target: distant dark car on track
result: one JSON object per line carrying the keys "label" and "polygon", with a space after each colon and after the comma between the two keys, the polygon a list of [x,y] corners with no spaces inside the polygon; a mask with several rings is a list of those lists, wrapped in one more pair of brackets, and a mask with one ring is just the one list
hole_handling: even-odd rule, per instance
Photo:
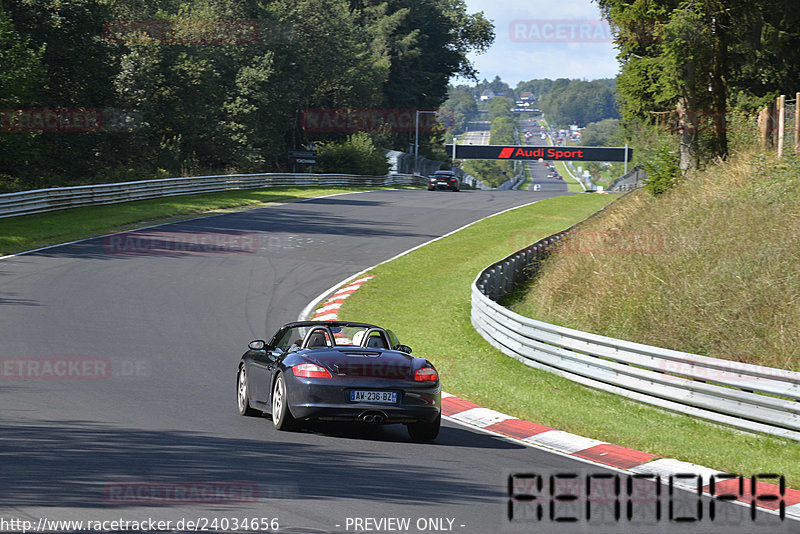
{"label": "distant dark car on track", "polygon": [[456,192],[460,190],[460,180],[453,171],[440,170],[436,172],[428,177],[428,183],[427,190],[432,191],[438,189],[448,189]]}
{"label": "distant dark car on track", "polygon": [[239,414],[244,415],[259,415],[264,412],[271,413],[275,429],[287,430],[301,426],[304,421],[318,420],[385,424],[406,423],[410,437],[416,441],[432,441],[438,434],[441,421],[441,386],[437,370],[427,359],[412,356],[410,348],[401,344],[392,332],[371,324],[333,321],[307,321],[285,324],[268,342],[261,340],[252,341],[239,363],[237,378],[237,395]]}

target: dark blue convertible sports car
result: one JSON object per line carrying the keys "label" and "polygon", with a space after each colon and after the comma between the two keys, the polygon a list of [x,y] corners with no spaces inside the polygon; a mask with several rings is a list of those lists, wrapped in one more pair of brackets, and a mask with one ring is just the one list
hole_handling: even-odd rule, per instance
{"label": "dark blue convertible sports car", "polygon": [[441,419],[441,386],[436,368],[426,359],[412,356],[410,348],[400,343],[391,331],[366,323],[324,321],[286,323],[268,342],[261,340],[252,341],[239,363],[237,386],[238,407],[240,415],[259,415],[263,412],[271,413],[275,429],[282,430],[294,428],[309,420],[358,421],[368,424],[406,423],[411,438],[416,441],[431,441],[438,435]]}

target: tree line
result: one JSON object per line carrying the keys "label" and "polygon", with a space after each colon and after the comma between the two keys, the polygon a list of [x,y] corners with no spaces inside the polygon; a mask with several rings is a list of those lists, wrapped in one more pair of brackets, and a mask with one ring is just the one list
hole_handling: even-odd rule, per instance
{"label": "tree line", "polygon": [[[366,140],[347,127],[312,132],[302,126],[305,111],[324,109],[362,109],[395,110],[435,109],[445,100],[450,77],[476,75],[467,54],[487,49],[494,37],[492,24],[480,13],[470,14],[461,0],[62,0],[3,0],[0,4],[0,183],[4,190],[212,172],[267,172],[288,170],[287,149],[303,148],[310,140],[324,144],[353,142],[358,149],[368,145],[407,150],[414,131],[379,127]],[[421,153],[427,150],[435,133],[424,132]]]}

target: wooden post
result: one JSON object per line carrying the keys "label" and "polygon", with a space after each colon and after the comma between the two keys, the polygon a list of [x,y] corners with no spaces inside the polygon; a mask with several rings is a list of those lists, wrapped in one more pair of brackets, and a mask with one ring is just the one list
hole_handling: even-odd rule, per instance
{"label": "wooden post", "polygon": [[795,106],[794,138],[794,147],[795,153],[800,152],[800,92],[796,93]]}
{"label": "wooden post", "polygon": [[777,152],[778,158],[782,157],[783,153],[785,134],[785,105],[786,95],[780,95],[777,100],[778,116],[778,131]]}
{"label": "wooden post", "polygon": [[773,145],[773,126],[774,104],[770,103],[768,107],[761,110],[759,114],[759,123],[761,130],[761,151],[765,153],[771,149]]}

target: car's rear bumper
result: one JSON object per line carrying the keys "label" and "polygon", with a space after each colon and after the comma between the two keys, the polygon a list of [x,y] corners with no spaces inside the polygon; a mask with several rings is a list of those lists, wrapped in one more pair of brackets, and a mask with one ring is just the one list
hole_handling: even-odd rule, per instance
{"label": "car's rear bumper", "polygon": [[[292,385],[288,387],[290,411],[295,418],[344,421],[360,421],[366,415],[380,414],[382,423],[390,423],[433,422],[441,411],[441,386],[439,382],[433,384],[402,381],[383,380],[345,381],[325,379],[298,379],[292,376]],[[355,389],[378,391],[398,391],[398,402],[394,404],[349,401],[350,391]]]}
{"label": "car's rear bumper", "polygon": [[[356,422],[360,421],[369,422],[375,422],[383,424],[424,422],[432,423],[442,411],[438,408],[410,408],[382,405],[360,405],[356,407],[349,405],[307,405],[290,405],[290,410],[295,418],[303,420],[310,420]],[[372,421],[366,421],[366,417],[373,417]],[[374,421],[375,416],[380,416],[380,420]]]}
{"label": "car's rear bumper", "polygon": [[458,184],[437,183],[435,184],[429,184],[428,190],[445,190],[456,191],[460,188]]}

